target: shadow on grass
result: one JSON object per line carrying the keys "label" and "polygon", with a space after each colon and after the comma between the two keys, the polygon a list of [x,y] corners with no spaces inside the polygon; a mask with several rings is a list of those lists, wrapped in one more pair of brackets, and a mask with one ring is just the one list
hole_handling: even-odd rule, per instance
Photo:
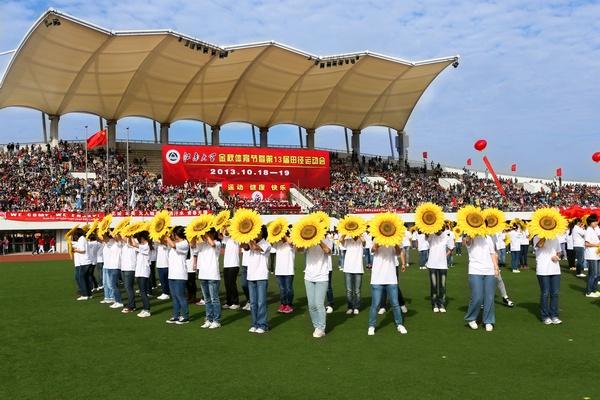
{"label": "shadow on grass", "polygon": [[527,310],[528,312],[534,316],[536,320],[540,320],[540,307],[539,303],[521,303],[515,306],[518,308],[523,308]]}

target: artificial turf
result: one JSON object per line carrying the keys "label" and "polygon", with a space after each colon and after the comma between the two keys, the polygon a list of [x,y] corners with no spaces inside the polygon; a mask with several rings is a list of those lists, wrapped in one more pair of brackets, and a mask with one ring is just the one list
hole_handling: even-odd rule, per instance
{"label": "artificial turf", "polygon": [[497,323],[494,332],[474,331],[466,327],[463,319],[469,296],[464,255],[455,259],[456,267],[450,270],[447,283],[448,309],[447,314],[434,314],[429,306],[427,272],[413,265],[400,277],[409,310],[405,320],[409,335],[401,335],[395,330],[391,312],[379,317],[376,336],[367,336],[368,308],[370,304],[369,272],[365,273],[362,290],[363,306],[359,315],[347,317],[342,273],[335,268],[333,281],[336,309],[327,319],[327,337],[313,340],[302,277],[303,256],[298,254],[296,260],[296,311],[289,315],[277,314],[279,288],[272,276],[269,285],[269,320],[272,330],[264,336],[248,333],[250,314],[241,310],[224,310],[220,330],[200,329],[205,307],[191,305],[191,324],[180,326],[164,324],[170,316],[171,303],[152,300],[152,318],[137,318],[135,313],[124,315],[99,303],[100,293],[88,302],[76,302],[72,265],[68,262],[31,262],[0,264],[0,302],[2,309],[0,360],[0,399],[188,399],[235,398],[370,399],[374,398],[437,399],[565,399],[600,398],[599,371],[594,365],[600,354],[597,344],[600,301],[583,297],[584,281],[563,270],[560,302],[562,325],[543,326],[538,315],[539,289],[533,268],[520,274],[502,273],[509,293],[517,305],[512,310],[496,302]]}

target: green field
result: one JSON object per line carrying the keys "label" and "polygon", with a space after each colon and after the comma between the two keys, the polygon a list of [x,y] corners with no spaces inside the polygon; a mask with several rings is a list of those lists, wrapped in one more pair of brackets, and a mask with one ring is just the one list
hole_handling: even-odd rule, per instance
{"label": "green field", "polygon": [[534,269],[518,274],[503,273],[508,292],[517,305],[512,310],[497,303],[497,324],[494,332],[472,331],[462,321],[469,297],[464,256],[457,258],[457,266],[448,273],[448,314],[433,314],[429,306],[427,273],[413,265],[401,277],[401,285],[410,310],[405,322],[409,335],[401,335],[395,330],[391,313],[379,317],[377,335],[370,337],[366,335],[370,291],[369,284],[363,284],[363,308],[358,316],[346,316],[342,272],[334,271],[335,312],[327,318],[327,337],[314,340],[306,306],[301,269],[302,255],[297,255],[296,312],[290,315],[277,315],[278,288],[274,279],[270,283],[269,321],[273,329],[266,335],[248,334],[250,315],[245,311],[224,310],[221,329],[205,330],[199,328],[204,314],[204,307],[191,305],[192,323],[183,326],[167,325],[164,321],[170,317],[171,303],[152,300],[152,318],[141,319],[132,314],[124,315],[99,303],[102,296],[96,293],[93,301],[76,302],[72,265],[68,262],[0,263],[0,302],[2,306],[0,399],[186,399],[235,398],[370,399],[374,398],[437,399],[600,399],[599,371],[594,363],[600,354],[598,343],[600,301],[583,297],[584,281],[566,272],[562,275],[560,307],[563,326],[544,326],[538,318],[538,287]]}

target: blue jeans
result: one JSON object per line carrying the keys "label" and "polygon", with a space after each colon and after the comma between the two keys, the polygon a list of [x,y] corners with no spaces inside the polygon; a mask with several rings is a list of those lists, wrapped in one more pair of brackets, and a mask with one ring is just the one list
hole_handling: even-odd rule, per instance
{"label": "blue jeans", "polygon": [[103,289],[104,295],[104,299],[106,300],[110,299],[114,299],[114,295],[111,290],[112,289],[108,287],[108,283],[109,277],[108,279],[109,274],[108,269],[102,268],[102,283],[104,287]]}
{"label": "blue jeans", "polygon": [[200,280],[201,289],[205,303],[206,320],[210,322],[220,322],[221,316],[221,306],[219,296],[219,292],[220,280]]}
{"label": "blue jeans", "polygon": [[188,320],[189,318],[189,309],[185,291],[186,289],[187,280],[176,280],[170,279],[169,284],[173,305],[173,310],[172,317],[177,318],[181,316],[183,319]]}
{"label": "blue jeans", "polygon": [[443,269],[433,269],[429,268],[430,286],[430,291],[431,301],[432,307],[440,307],[445,308],[446,298],[446,286],[447,270]]}
{"label": "blue jeans", "polygon": [[409,263],[410,258],[409,255],[410,246],[404,246],[403,249],[404,249],[405,259],[406,264],[408,265]]}
{"label": "blue jeans", "polygon": [[522,266],[527,266],[528,264],[528,251],[529,245],[527,244],[522,244],[520,248],[520,262]]}
{"label": "blue jeans", "polygon": [[170,297],[170,291],[168,275],[168,268],[157,268],[159,277],[159,280],[161,284],[161,288],[162,294],[169,295]]}
{"label": "blue jeans", "polygon": [[251,309],[252,327],[259,329],[268,330],[267,313],[267,294],[268,280],[258,280],[254,281],[247,281],[248,285]]}
{"label": "blue jeans", "polygon": [[458,255],[462,255],[462,242],[457,242],[455,243],[456,253]]}
{"label": "blue jeans", "polygon": [[325,331],[326,325],[326,313],[324,304],[328,286],[328,282],[314,282],[305,280],[305,285],[308,304],[310,317],[314,328]]}
{"label": "blue jeans", "polygon": [[361,293],[360,295],[362,279],[362,274],[358,273],[344,273],[345,277],[345,281],[347,298],[348,309],[360,309],[361,301]]}
{"label": "blue jeans", "polygon": [[75,275],[81,296],[85,296],[90,297],[91,295],[91,287],[89,284],[89,272],[92,265],[84,265],[76,267],[76,273]]}
{"label": "blue jeans", "polygon": [[371,249],[366,248],[364,249],[363,250],[364,259],[365,261],[365,265],[369,267],[372,265],[372,260]]}
{"label": "blue jeans", "polygon": [[137,277],[137,280],[141,298],[143,306],[143,310],[149,311],[150,309],[150,304],[148,296],[149,288],[150,285],[149,278],[143,277]]}
{"label": "blue jeans", "polygon": [[424,267],[426,264],[428,259],[429,251],[430,250],[421,250],[423,251],[419,251],[419,265],[420,267]]}
{"label": "blue jeans", "polygon": [[548,276],[537,275],[537,276],[541,291],[540,302],[540,311],[542,320],[549,318],[558,318],[559,311],[559,307],[558,303],[559,299],[560,283],[560,275],[546,275]]}
{"label": "blue jeans", "polygon": [[333,271],[329,271],[328,276],[329,277],[328,284],[327,292],[326,297],[327,295],[327,305],[333,308],[334,304],[334,300],[332,284],[332,275]]}
{"label": "blue jeans", "polygon": [[116,303],[122,303],[121,295],[120,291],[118,287],[118,283],[120,275],[120,269],[105,269],[103,270],[107,272],[107,281],[105,281],[105,291],[108,289],[111,294],[111,298],[115,298],[114,299]]}
{"label": "blue jeans", "polygon": [[575,253],[576,263],[576,274],[582,274],[585,266],[585,256],[584,258],[585,251],[584,247],[573,247],[574,253]]}
{"label": "blue jeans", "polygon": [[339,262],[338,266],[339,268],[343,268],[343,265],[345,257],[346,250],[340,250],[340,254],[338,258],[338,262]]}
{"label": "blue jeans", "polygon": [[294,275],[277,275],[280,291],[280,301],[281,305],[292,306],[294,294],[293,285]]}
{"label": "blue jeans", "polygon": [[519,263],[520,261],[520,251],[512,251],[511,249],[511,266],[512,270],[518,270],[520,265]]}
{"label": "blue jeans", "polygon": [[249,289],[247,278],[247,268],[249,267],[241,265],[240,270],[240,283],[247,300],[247,302],[250,302],[250,298]]}
{"label": "blue jeans", "polygon": [[598,283],[600,280],[600,260],[591,260],[587,259],[586,262],[588,269],[588,277],[587,281],[586,294],[589,294],[598,291]]}
{"label": "blue jeans", "polygon": [[498,260],[499,266],[505,266],[506,256],[506,248],[502,249],[499,249],[498,252]]}
{"label": "blue jeans", "polygon": [[471,290],[471,297],[467,313],[465,317],[466,322],[476,321],[483,303],[483,324],[495,324],[495,310],[494,299],[497,282],[495,275],[478,275],[468,274],[469,285]]}
{"label": "blue jeans", "polygon": [[380,304],[381,303],[384,290],[387,294],[388,300],[391,305],[394,319],[396,325],[402,325],[403,321],[399,303],[398,300],[398,284],[388,284],[386,285],[371,285],[372,299],[369,314],[369,321],[368,323],[369,327],[375,327],[376,325],[377,312]]}
{"label": "blue jeans", "polygon": [[453,265],[453,250],[450,250],[450,252],[447,256],[447,266],[450,267]]}
{"label": "blue jeans", "polygon": [[128,299],[127,308],[134,309],[135,307],[135,294],[134,287],[135,271],[122,271],[122,277],[125,289],[126,289]]}

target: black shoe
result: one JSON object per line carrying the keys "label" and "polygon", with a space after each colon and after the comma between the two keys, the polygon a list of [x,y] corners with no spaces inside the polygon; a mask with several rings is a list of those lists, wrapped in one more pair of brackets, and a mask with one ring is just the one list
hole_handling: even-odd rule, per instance
{"label": "black shoe", "polygon": [[508,307],[512,307],[510,308],[514,307],[514,303],[507,297],[502,299],[503,304],[507,306]]}

